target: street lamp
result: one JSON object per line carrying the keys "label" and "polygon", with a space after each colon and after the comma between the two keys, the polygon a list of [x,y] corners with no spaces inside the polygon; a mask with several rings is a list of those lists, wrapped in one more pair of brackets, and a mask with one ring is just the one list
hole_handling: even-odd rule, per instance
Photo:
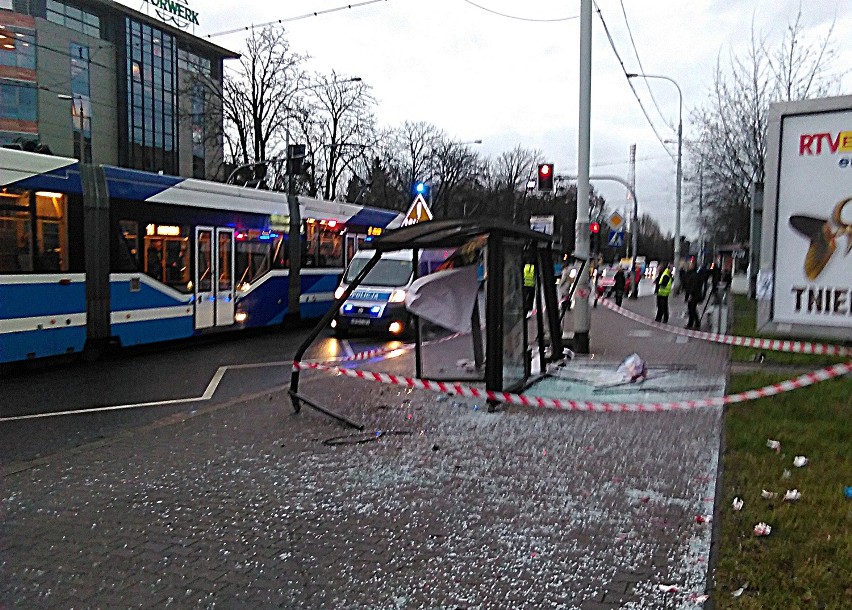
{"label": "street lamp", "polygon": [[682,176],[682,114],[683,98],[681,88],[675,80],[667,76],[638,73],[629,73],[625,75],[629,79],[639,77],[647,79],[652,78],[666,80],[672,83],[677,89],[679,97],[679,116],[677,132],[677,143],[676,199],[675,239],[674,248],[674,264],[675,268],[674,281],[674,287],[678,287],[680,283],[680,277],[679,270],[681,250],[681,238],[680,234],[681,216]]}

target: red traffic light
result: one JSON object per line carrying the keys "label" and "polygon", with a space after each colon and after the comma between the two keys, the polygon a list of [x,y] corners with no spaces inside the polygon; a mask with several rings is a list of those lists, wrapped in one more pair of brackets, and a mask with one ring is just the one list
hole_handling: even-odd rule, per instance
{"label": "red traffic light", "polygon": [[552,192],[554,187],[554,164],[549,163],[538,164],[537,185],[538,191],[543,191]]}
{"label": "red traffic light", "polygon": [[600,231],[600,223],[598,222],[591,222],[590,225],[590,229],[591,233],[598,234]]}

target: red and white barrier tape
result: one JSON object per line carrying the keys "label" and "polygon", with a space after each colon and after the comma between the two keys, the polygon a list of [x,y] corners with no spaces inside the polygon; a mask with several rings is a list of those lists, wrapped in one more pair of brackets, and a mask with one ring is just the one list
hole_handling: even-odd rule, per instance
{"label": "red and white barrier tape", "polygon": [[719,343],[774,351],[826,355],[839,356],[852,356],[852,349],[844,346],[818,343],[727,335],[680,328],[655,321],[618,306],[606,298],[602,298],[601,302],[608,308],[623,316],[646,325],[675,334]]}
{"label": "red and white barrier tape", "polygon": [[563,410],[607,412],[653,412],[685,410],[736,403],[775,395],[808,386],[847,374],[852,372],[852,361],[829,366],[779,383],[735,394],[719,397],[663,403],[619,403],[579,401],[527,396],[502,392],[487,391],[456,383],[438,382],[420,379],[331,366],[303,361],[293,363],[293,370],[315,370],[334,375],[340,375],[387,384],[494,401],[503,403]]}

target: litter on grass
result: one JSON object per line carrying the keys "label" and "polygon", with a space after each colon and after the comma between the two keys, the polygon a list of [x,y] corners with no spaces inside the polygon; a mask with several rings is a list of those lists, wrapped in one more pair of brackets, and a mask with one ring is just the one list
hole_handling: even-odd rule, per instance
{"label": "litter on grass", "polygon": [[732,504],[734,512],[735,511],[741,511],[744,505],[744,501],[740,498],[739,497],[735,497]]}
{"label": "litter on grass", "polygon": [[808,464],[808,459],[804,456],[795,456],[794,460],[793,461],[793,465],[796,467],[803,467]]}
{"label": "litter on grass", "polygon": [[771,526],[763,522],[760,522],[754,526],[754,535],[760,537],[764,536],[768,536],[771,532]]}

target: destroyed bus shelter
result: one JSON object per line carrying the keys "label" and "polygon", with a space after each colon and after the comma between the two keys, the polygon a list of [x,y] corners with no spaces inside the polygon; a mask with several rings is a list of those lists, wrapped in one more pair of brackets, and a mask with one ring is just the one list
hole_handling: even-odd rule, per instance
{"label": "destroyed bus shelter", "polygon": [[[497,392],[520,392],[531,383],[532,351],[529,347],[529,319],[524,297],[523,282],[525,264],[534,264],[536,285],[534,309],[538,370],[544,372],[548,361],[561,358],[563,349],[554,271],[551,236],[500,220],[464,220],[454,219],[423,222],[387,232],[373,241],[374,254],[300,346],[293,359],[299,363],[310,346],[385,253],[402,250],[413,250],[413,260],[417,262],[419,253],[425,250],[455,248],[457,253],[472,244],[482,245],[484,267],[482,275],[485,290],[484,353],[478,298],[473,299],[469,312],[460,312],[471,317],[471,336],[476,370],[481,372],[475,381],[484,381],[486,390]],[[289,392],[295,412],[300,410],[302,402],[346,423],[352,423],[320,406],[313,400],[299,393],[300,367],[294,365]],[[415,318],[415,376],[422,378],[422,344],[419,320]],[[428,277],[440,282],[439,272]],[[413,272],[417,275],[419,265],[413,264]],[[456,381],[460,379],[441,379],[441,381]]]}

